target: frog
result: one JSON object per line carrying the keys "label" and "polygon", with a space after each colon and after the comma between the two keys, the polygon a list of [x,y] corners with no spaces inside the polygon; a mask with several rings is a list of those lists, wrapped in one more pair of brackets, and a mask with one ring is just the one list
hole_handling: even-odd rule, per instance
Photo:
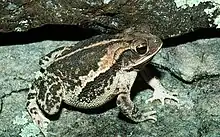
{"label": "frog", "polygon": [[[69,45],[58,48],[41,58],[39,62],[40,66],[40,70],[36,74],[36,76],[30,88],[28,95],[26,108],[35,123],[41,128],[46,128],[50,121],[45,115],[46,114],[50,116],[58,113],[61,108],[61,104],[64,103],[73,107],[83,109],[90,109],[97,108],[105,104],[114,98],[116,98],[116,105],[119,109],[121,113],[129,119],[135,122],[142,122],[148,120],[156,120],[155,116],[156,112],[155,110],[144,112],[139,111],[134,102],[132,101],[130,96],[132,87],[139,71],[143,69],[160,50],[163,44],[162,40],[157,36],[152,34],[148,31],[142,30],[137,30],[133,28],[129,28],[119,34],[94,36],[88,40],[81,41],[74,45]],[[172,95],[163,88],[157,78],[152,78],[148,83],[155,90],[152,98],[146,101],[151,102],[155,100],[160,100],[164,104],[164,99],[179,100],[173,95]]]}

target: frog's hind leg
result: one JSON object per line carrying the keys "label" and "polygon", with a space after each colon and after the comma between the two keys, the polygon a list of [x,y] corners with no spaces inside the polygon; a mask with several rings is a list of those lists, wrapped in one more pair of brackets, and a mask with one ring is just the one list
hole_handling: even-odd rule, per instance
{"label": "frog's hind leg", "polygon": [[173,93],[165,89],[160,82],[159,79],[158,79],[154,76],[153,76],[151,72],[152,72],[151,68],[149,66],[147,69],[147,67],[140,72],[140,73],[144,80],[154,89],[153,93],[153,97],[152,97],[146,101],[146,103],[151,102],[153,102],[155,100],[159,100],[162,104],[163,106],[165,103],[165,99],[173,100],[177,102],[179,102],[176,96],[177,94],[178,93]]}
{"label": "frog's hind leg", "polygon": [[46,118],[44,114],[46,113],[50,115],[52,115],[58,112],[60,108],[62,100],[62,93],[63,89],[61,85],[59,80],[54,75],[46,74],[48,75],[39,74],[39,77],[37,77],[29,91],[28,95],[27,108],[28,111],[31,116],[36,124],[42,129],[46,128],[50,120],[47,118]]}
{"label": "frog's hind leg", "polygon": [[32,118],[35,124],[36,124],[40,127],[41,131],[42,129],[46,129],[46,128],[50,121],[49,119],[45,117],[43,113],[39,107],[36,100],[37,95],[37,91],[35,89],[33,85],[32,86],[30,89],[28,94],[26,107],[28,112]]}
{"label": "frog's hind leg", "polygon": [[62,82],[59,77],[58,77],[53,74],[47,74],[47,75],[43,77],[45,78],[37,83],[36,84],[39,90],[37,96],[37,103],[41,109],[45,112],[50,115],[53,115],[57,113],[60,109],[60,108],[62,101],[63,97],[63,93],[64,89],[62,85]]}

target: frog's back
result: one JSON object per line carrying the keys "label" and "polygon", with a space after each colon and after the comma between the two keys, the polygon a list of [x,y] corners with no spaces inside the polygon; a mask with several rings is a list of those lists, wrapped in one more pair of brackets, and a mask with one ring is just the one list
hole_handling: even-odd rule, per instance
{"label": "frog's back", "polygon": [[[99,65],[107,61],[102,59],[108,59],[107,63],[108,62],[112,62],[114,54],[109,55],[109,57],[105,57],[109,52],[110,47],[115,41],[111,41],[112,37],[101,36],[93,38],[88,41],[84,41],[72,47],[66,48],[60,56],[57,56],[55,60],[46,68],[46,73],[53,73],[57,77],[58,77],[62,80],[62,84],[64,88],[63,95],[63,101],[72,106],[83,108],[91,108],[96,107],[101,105],[115,96],[112,92],[114,92],[117,86],[112,86],[113,82],[113,79],[116,75],[116,73],[119,69],[116,64],[114,65],[110,63],[104,66]],[[114,81],[117,82],[118,78],[115,78]],[[50,53],[49,57],[54,53]],[[116,85],[116,83],[113,84]]]}

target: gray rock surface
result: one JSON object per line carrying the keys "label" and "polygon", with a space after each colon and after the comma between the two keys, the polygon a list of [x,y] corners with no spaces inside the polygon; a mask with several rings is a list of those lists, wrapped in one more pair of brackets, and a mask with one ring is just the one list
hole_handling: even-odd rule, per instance
{"label": "gray rock surface", "polygon": [[[115,107],[97,114],[92,114],[80,111],[70,108],[64,106],[59,116],[55,117],[48,127],[48,135],[52,137],[58,136],[69,137],[89,136],[92,137],[98,136],[107,137],[119,136],[141,137],[145,136],[150,137],[161,137],[159,136],[170,137],[174,136],[177,137],[216,137],[220,136],[220,87],[220,78],[219,69],[220,63],[219,59],[220,51],[220,39],[206,39],[184,44],[174,47],[163,49],[155,57],[152,62],[161,71],[161,81],[164,87],[170,91],[178,93],[179,103],[172,101],[167,101],[163,107],[158,101],[148,104],[144,102],[152,95],[151,89],[141,91],[135,96],[134,101],[141,110],[146,110],[153,109],[157,111],[157,122],[148,121],[136,124],[130,122],[118,116],[118,109]],[[0,47],[0,101],[4,102],[0,106],[0,137],[9,137],[13,136],[18,137],[43,136],[40,131],[32,122],[25,108],[26,98],[28,90],[28,86],[34,78],[34,74],[39,68],[38,59],[50,51],[60,46],[74,44],[74,42],[67,42],[43,41],[43,42],[21,45],[15,45],[7,47]],[[138,78],[137,83],[144,83]]]}
{"label": "gray rock surface", "polygon": [[190,82],[203,77],[218,76],[220,75],[220,41],[212,39],[209,39],[205,40],[198,40],[191,43],[183,44],[176,47],[166,48],[162,49],[163,51],[158,54],[153,60],[154,63],[159,65],[160,66],[168,69],[174,74],[184,80]]}
{"label": "gray rock surface", "polygon": [[143,24],[148,24],[152,33],[161,37],[162,38],[167,38],[185,34],[189,32],[193,32],[199,28],[210,28],[219,26],[219,15],[220,13],[219,0],[147,0],[77,0],[73,1],[69,0],[64,1],[60,0],[43,0],[33,1],[29,0],[23,1],[22,0],[12,1],[2,0],[0,3],[0,32],[10,32],[15,31],[17,32],[24,31],[43,26],[46,24],[58,24],[79,25],[88,28],[92,28],[100,32],[110,33],[114,33],[134,25]]}
{"label": "gray rock surface", "polygon": [[39,58],[43,56],[47,53],[56,48],[64,45],[69,43],[67,42],[62,42],[42,41],[44,42],[35,43],[24,45],[14,45],[6,47],[0,47],[0,65],[1,63],[0,72],[1,70],[0,77],[1,77],[0,82],[1,87],[0,90],[0,98],[6,95],[11,93],[11,92],[27,88],[29,84],[34,77],[36,71],[40,69],[39,68],[38,61],[39,63]]}

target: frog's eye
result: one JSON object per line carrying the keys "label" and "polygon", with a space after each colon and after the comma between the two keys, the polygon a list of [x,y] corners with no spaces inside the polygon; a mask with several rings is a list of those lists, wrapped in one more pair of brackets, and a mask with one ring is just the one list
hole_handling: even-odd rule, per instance
{"label": "frog's eye", "polygon": [[135,50],[138,54],[142,55],[146,54],[149,50],[149,46],[148,48],[147,44],[141,44],[137,46],[136,46]]}

